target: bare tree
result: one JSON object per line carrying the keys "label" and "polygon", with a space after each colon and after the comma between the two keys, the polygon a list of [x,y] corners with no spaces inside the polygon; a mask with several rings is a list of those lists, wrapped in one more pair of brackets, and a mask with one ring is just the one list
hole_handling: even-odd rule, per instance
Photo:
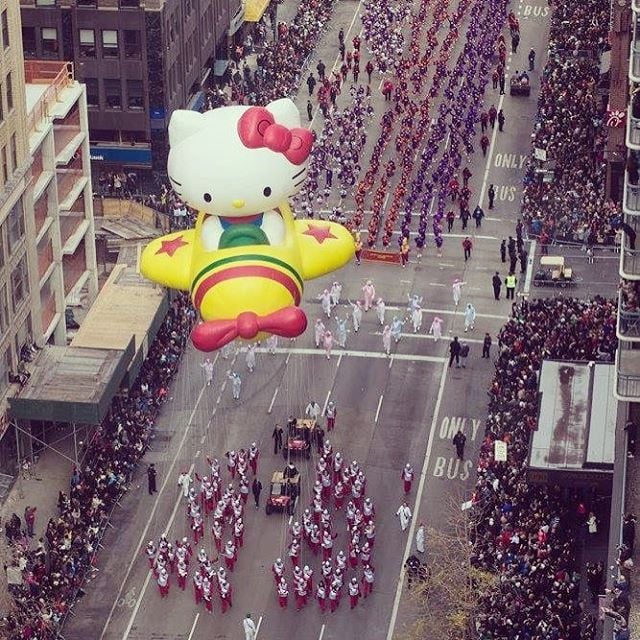
{"label": "bare tree", "polygon": [[407,640],[462,640],[475,637],[475,617],[481,611],[482,599],[497,583],[497,576],[472,566],[474,524],[467,511],[461,511],[461,501],[453,497],[443,510],[445,514],[440,528],[428,527],[426,538],[426,561],[420,577],[406,593],[414,608],[414,621],[404,635]]}

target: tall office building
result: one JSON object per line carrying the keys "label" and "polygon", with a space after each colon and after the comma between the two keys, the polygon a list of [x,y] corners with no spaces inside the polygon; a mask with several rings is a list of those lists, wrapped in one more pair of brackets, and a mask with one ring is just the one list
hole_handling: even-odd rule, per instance
{"label": "tall office building", "polygon": [[96,295],[97,285],[85,88],[73,78],[73,64],[61,62],[24,61],[21,39],[20,8],[15,0],[0,0],[0,469],[11,469],[15,461],[15,439],[13,429],[7,431],[7,397],[19,392],[17,373],[29,342],[42,346],[46,343],[66,344],[67,336],[65,317],[66,306],[77,301],[82,291],[88,303]]}
{"label": "tall office building", "polygon": [[86,85],[92,157],[96,169],[151,169],[164,173],[167,150],[166,130],[171,112],[177,108],[192,108],[202,97],[202,89],[213,69],[217,58],[226,59],[227,36],[238,28],[241,0],[21,0],[25,59],[74,60],[76,77]]}

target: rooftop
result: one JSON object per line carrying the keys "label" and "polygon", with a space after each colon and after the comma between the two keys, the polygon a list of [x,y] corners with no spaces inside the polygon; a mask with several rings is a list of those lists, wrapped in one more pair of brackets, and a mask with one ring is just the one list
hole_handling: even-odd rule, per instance
{"label": "rooftop", "polygon": [[108,411],[113,397],[126,373],[127,366],[133,356],[134,348],[132,338],[126,349],[118,350],[47,346],[38,357],[27,384],[18,397],[9,399],[11,417],[16,419],[58,421],[67,423],[100,424]]}

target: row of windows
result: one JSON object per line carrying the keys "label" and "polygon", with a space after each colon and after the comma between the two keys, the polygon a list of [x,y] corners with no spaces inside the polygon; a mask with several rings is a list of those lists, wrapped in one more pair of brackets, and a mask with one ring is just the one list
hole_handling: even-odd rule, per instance
{"label": "row of windows", "polygon": [[[80,57],[95,58],[99,56],[104,59],[117,59],[123,54],[126,59],[141,59],[142,45],[141,31],[124,29],[121,36],[118,30],[108,29],[97,30],[89,29],[79,29],[78,36],[78,45]],[[47,27],[30,27],[22,26],[22,33],[23,45],[25,56],[31,57],[39,55],[37,46],[39,37],[41,50],[43,57],[57,57],[59,48],[59,36],[57,28]]]}
{"label": "row of windows", "polygon": [[87,91],[87,106],[90,108],[101,108],[101,90],[100,83],[102,86],[102,95],[104,102],[104,109],[120,111],[125,108],[131,111],[143,111],[145,107],[144,98],[144,85],[142,80],[127,79],[125,82],[125,90],[123,93],[123,84],[122,79],[103,79],[101,83],[95,78],[85,78],[81,81],[85,83]]}
{"label": "row of windows", "polygon": [[[119,5],[120,8],[136,8],[140,7],[140,0],[120,0]],[[97,7],[97,0],[76,0],[76,5],[79,7]],[[36,0],[36,6],[58,6],[58,0]]]}

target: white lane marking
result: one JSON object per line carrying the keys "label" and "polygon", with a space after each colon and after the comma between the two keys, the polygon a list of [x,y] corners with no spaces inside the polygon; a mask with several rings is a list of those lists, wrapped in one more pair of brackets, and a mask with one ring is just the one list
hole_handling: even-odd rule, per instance
{"label": "white lane marking", "polygon": [[344,354],[342,353],[340,353],[337,364],[336,369],[340,368],[339,367]]}
{"label": "white lane marking", "polygon": [[193,635],[200,615],[199,611],[198,613],[197,613],[189,634],[187,640],[192,640]]}
{"label": "white lane marking", "polygon": [[291,525],[293,521],[293,515],[291,515],[289,519],[288,524]]}
{"label": "white lane marking", "polygon": [[535,253],[537,241],[533,239],[530,244],[527,263],[527,268],[525,277],[525,281],[523,291],[523,296],[528,296],[530,292],[532,278],[533,274],[533,270],[535,259]]}
{"label": "white lane marking", "polygon": [[[421,310],[426,313],[432,313],[438,315],[444,314],[445,315],[457,315],[459,311],[455,310],[444,309],[424,308]],[[482,318],[498,319],[506,322],[510,316],[506,315],[488,314],[482,313],[477,313],[475,317]],[[406,311],[407,308],[403,306],[386,306],[387,311]],[[324,351],[317,351],[320,353],[324,353]]]}
{"label": "white lane marking", "polygon": [[325,624],[323,624],[321,628],[320,633],[318,640],[323,640],[325,629]]}
{"label": "white lane marking", "polygon": [[328,404],[331,393],[331,389],[330,389],[327,394],[322,411],[322,415],[324,415]]}
{"label": "white lane marking", "polygon": [[[354,25],[357,16],[360,10],[363,0],[360,0],[357,5],[350,25],[348,30],[345,35],[345,43],[347,42],[351,31]],[[313,125],[317,115],[320,110],[319,106],[316,108],[311,121],[309,124],[309,129],[313,129]],[[338,54],[332,67],[330,73],[329,71],[329,76],[334,72],[340,60],[340,54]],[[363,31],[362,28],[359,33],[359,36],[362,37]]]}
{"label": "white lane marking", "polygon": [[[334,350],[333,353],[337,355],[344,355],[354,357],[381,359],[388,359],[387,354],[383,352],[342,350]],[[405,354],[395,354],[394,358],[398,360],[416,361],[433,362],[438,363],[443,362],[445,358],[433,356]],[[284,353],[289,352],[298,355],[312,355],[326,357],[324,351],[320,351],[312,348],[293,348],[291,349],[277,348],[275,353]],[[263,352],[266,350],[258,348],[255,352]]]}
{"label": "white lane marking", "polygon": [[[414,333],[402,333],[401,336],[405,338],[412,339],[424,339],[430,341],[434,341],[433,336],[428,334]],[[449,329],[448,333],[452,335],[458,335],[461,340],[472,343],[476,343],[483,344],[483,339],[468,338],[467,335],[464,335],[464,330],[461,335],[460,332],[455,332]],[[380,336],[383,334],[380,332],[371,332],[367,335]],[[446,338],[444,343],[442,344],[446,344]]]}
{"label": "white lane marking", "polygon": [[[499,128],[494,125],[490,145],[487,155],[486,165],[480,192],[478,199],[481,207],[482,205],[487,186],[488,179],[492,161],[494,149]],[[497,113],[502,109],[506,93],[499,97],[499,103],[497,107]],[[509,65],[507,65],[505,70],[509,70]],[[483,236],[476,236],[477,239]]]}
{"label": "white lane marking", "polygon": [[378,421],[379,416],[383,400],[383,394],[381,394],[379,398],[379,399],[375,416],[374,422],[377,423]]}
{"label": "white lane marking", "polygon": [[448,367],[446,363],[443,363],[443,369],[435,407],[426,451],[416,496],[416,500],[410,527],[400,569],[400,574],[396,590],[391,617],[387,634],[386,640],[392,640],[394,632],[403,586],[404,578],[404,564],[410,553],[412,547],[421,499],[426,479],[440,408],[447,377]]}
{"label": "white lane marking", "polygon": [[391,369],[393,363],[394,357],[392,354],[389,360],[389,363],[388,368]]}
{"label": "white lane marking", "polygon": [[[152,572],[148,571],[141,590],[136,600],[136,603],[124,633],[123,636],[123,640],[127,640],[135,621],[138,612],[151,578]],[[168,536],[176,516],[179,508],[183,500],[182,490],[178,496],[168,523],[163,530]],[[188,471],[189,475],[193,472],[195,465],[192,463]]]}
{"label": "white lane marking", "polygon": [[446,287],[447,285],[442,283],[438,283],[430,282],[428,283],[430,286],[441,287]]}
{"label": "white lane marking", "polygon": [[268,410],[268,414],[271,414],[273,407],[275,401],[279,391],[279,387],[276,387],[270,404]]}
{"label": "white lane marking", "polygon": [[254,638],[255,639],[256,639],[260,630],[263,619],[263,616],[260,616],[258,622],[256,626],[256,632]]}
{"label": "white lane marking", "polygon": [[159,499],[166,487],[170,478],[173,480],[173,469],[191,428],[195,414],[206,387],[207,386],[203,385],[187,424],[181,441],[169,469],[165,475],[165,479],[157,496],[154,504],[141,535],[137,546],[133,554],[122,581],[115,599],[101,633],[99,640],[102,640],[112,619],[115,608],[134,565],[139,559],[142,546],[147,539],[147,533],[150,526],[153,521],[156,510],[159,503]]}

